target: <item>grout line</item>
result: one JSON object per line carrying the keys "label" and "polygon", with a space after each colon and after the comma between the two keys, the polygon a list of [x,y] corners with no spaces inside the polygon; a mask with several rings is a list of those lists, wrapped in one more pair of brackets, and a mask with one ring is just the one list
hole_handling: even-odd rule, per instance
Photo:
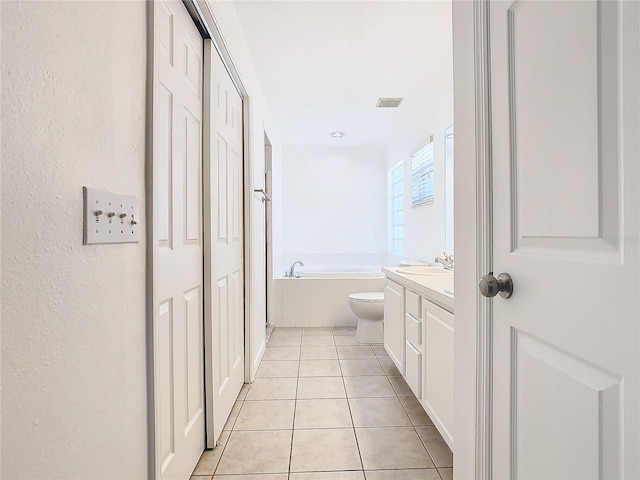
{"label": "grout line", "polygon": [[289,479],[291,475],[291,470],[293,449],[293,445],[295,430],[295,426],[297,406],[298,394],[300,375],[301,362],[302,346],[302,335],[304,334],[304,330],[302,330],[298,362],[298,374],[296,380],[296,387],[294,397],[294,404],[293,419],[291,427],[291,438],[290,449],[289,462],[287,472],[287,478]]}
{"label": "grout line", "polygon": [[[366,480],[366,476],[365,472],[364,465],[362,458],[362,454],[360,448],[354,420],[353,419],[349,396],[348,397],[346,385],[342,368],[340,356],[338,354],[338,360],[340,368],[342,381],[345,391],[345,395],[350,417],[352,423],[352,427],[360,461],[362,469],[363,475]],[[335,334],[334,336],[334,343],[335,341]]]}
{"label": "grout line", "polygon": [[[222,450],[211,477],[213,479],[217,471],[222,460],[227,447],[231,439],[231,437],[240,414],[244,405],[244,398],[241,402],[240,410],[233,423],[231,426],[231,430],[227,430],[229,433],[228,437],[225,443],[218,448],[222,448]],[[225,433],[224,427],[223,425],[223,430],[221,436]],[[235,400],[238,401],[240,400]]]}

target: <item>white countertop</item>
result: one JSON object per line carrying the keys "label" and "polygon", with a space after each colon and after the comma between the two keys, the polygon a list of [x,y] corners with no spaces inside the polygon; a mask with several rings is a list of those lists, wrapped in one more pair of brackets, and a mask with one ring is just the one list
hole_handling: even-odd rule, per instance
{"label": "white countertop", "polygon": [[431,275],[426,275],[402,273],[397,272],[398,267],[382,267],[382,271],[390,279],[425,297],[437,305],[452,313],[454,312],[454,271],[445,274]]}

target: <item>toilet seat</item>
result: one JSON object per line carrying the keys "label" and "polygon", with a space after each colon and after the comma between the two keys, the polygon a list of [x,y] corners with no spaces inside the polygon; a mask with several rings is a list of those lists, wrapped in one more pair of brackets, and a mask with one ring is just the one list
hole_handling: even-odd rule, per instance
{"label": "toilet seat", "polygon": [[384,292],[364,292],[362,293],[355,293],[349,295],[349,299],[352,301],[368,303],[380,303],[384,302]]}

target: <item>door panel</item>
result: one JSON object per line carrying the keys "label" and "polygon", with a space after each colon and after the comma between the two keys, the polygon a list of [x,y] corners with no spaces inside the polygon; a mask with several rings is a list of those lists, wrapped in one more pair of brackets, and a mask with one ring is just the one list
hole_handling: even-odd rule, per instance
{"label": "door panel", "polygon": [[157,311],[154,343],[157,391],[158,476],[165,479],[188,479],[204,448],[203,324],[201,219],[202,215],[202,158],[201,151],[202,87],[200,77],[203,47],[201,37],[182,3],[162,1],[154,4],[155,62],[154,109],[154,183],[157,231]]}
{"label": "door panel", "polygon": [[206,228],[211,234],[205,260],[206,278],[210,278],[212,287],[205,298],[205,305],[211,316],[206,321],[206,367],[212,377],[207,385],[207,446],[212,447],[219,438],[244,381],[244,337],[243,212],[242,196],[243,192],[242,119],[242,100],[222,62],[210,41],[205,41],[205,104],[209,105],[205,128],[205,178],[206,194],[211,204],[205,215]]}
{"label": "door panel", "polygon": [[638,425],[640,345],[638,294],[638,202],[629,188],[636,189],[638,169],[638,2],[491,2],[490,8],[491,90],[493,186],[493,261],[495,273],[508,272],[514,279],[514,295],[507,300],[496,297],[493,301],[493,439],[494,478],[545,479],[638,478],[639,429]]}
{"label": "door panel", "polygon": [[[595,255],[615,258],[617,249],[603,240],[603,234],[617,234],[619,225],[619,157],[617,125],[621,99],[617,95],[617,61],[618,55],[615,33],[619,28],[615,2],[518,2],[508,9],[508,58],[506,62],[510,96],[508,120],[511,149],[512,189],[514,196],[513,224],[514,250],[532,251],[544,255]],[[540,21],[545,25],[545,41],[540,41]],[[574,181],[577,174],[581,177],[579,182]]]}
{"label": "door panel", "polygon": [[405,288],[398,284],[388,279],[385,280],[384,311],[384,345],[387,352],[401,373],[405,374]]}
{"label": "door panel", "polygon": [[[522,332],[515,331],[513,341],[515,353],[515,394],[514,398],[517,454],[515,461],[518,478],[548,478],[548,468],[543,464],[548,462],[554,465],[555,478],[579,479],[598,478],[601,466],[603,472],[618,472],[617,459],[619,452],[618,438],[622,430],[619,406],[621,378],[606,372]],[[600,455],[601,446],[609,450],[608,454]],[[540,462],[540,458],[545,458],[545,462]]]}

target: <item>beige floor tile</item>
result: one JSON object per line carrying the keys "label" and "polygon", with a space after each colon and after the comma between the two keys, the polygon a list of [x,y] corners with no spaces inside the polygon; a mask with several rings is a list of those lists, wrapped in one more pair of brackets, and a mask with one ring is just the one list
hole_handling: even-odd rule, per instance
{"label": "beige floor tile", "polygon": [[264,400],[262,401],[245,401],[234,427],[234,431],[239,430],[276,430],[289,429],[293,428],[293,423],[295,404],[295,400]]}
{"label": "beige floor tile", "polygon": [[277,377],[297,377],[298,373],[299,361],[265,361],[263,360],[260,365],[256,374],[256,378],[264,378],[268,377],[272,378]]}
{"label": "beige floor tile", "polygon": [[333,332],[334,336],[348,336],[355,337],[356,332],[357,328],[355,327],[333,327]]}
{"label": "beige floor tile", "polygon": [[354,337],[352,336],[343,336],[338,335],[334,336],[335,345],[356,346],[362,346],[363,344],[356,342]]}
{"label": "beige floor tile", "polygon": [[362,466],[359,455],[353,428],[347,429],[326,429],[304,430],[294,430],[291,460],[291,472],[329,471],[346,470],[361,470]]}
{"label": "beige floor tile", "polygon": [[428,415],[418,400],[414,397],[410,397],[400,397],[399,398],[411,420],[413,425],[420,426],[433,425],[433,423]]}
{"label": "beige floor tile", "polygon": [[233,431],[229,439],[216,471],[217,474],[247,474],[270,473],[287,473],[289,463],[292,431]]}
{"label": "beige floor tile", "polygon": [[378,358],[379,362],[381,365],[384,371],[387,376],[401,376],[401,372],[397,368],[394,362],[389,358]]}
{"label": "beige floor tile", "polygon": [[349,399],[353,421],[355,427],[376,427],[399,426],[412,426],[411,422],[400,401],[395,398],[359,398]]}
{"label": "beige floor tile", "polygon": [[239,414],[243,404],[243,401],[237,400],[232,408],[228,419],[223,428],[223,430],[232,430]]}
{"label": "beige floor tile", "polygon": [[215,475],[212,480],[288,480],[288,474],[261,474],[259,475]]}
{"label": "beige floor tile", "polygon": [[309,336],[302,336],[302,346],[305,347],[332,346],[336,345],[335,344],[333,335],[313,335]]}
{"label": "beige floor tile", "polygon": [[403,377],[392,376],[388,378],[392,385],[398,396],[415,396],[406,382]]}
{"label": "beige floor tile", "polygon": [[246,400],[265,400],[288,399],[296,399],[297,378],[257,378],[251,385],[247,394]]}
{"label": "beige floor tile", "polygon": [[193,475],[209,475],[209,478],[215,472],[228,440],[231,432],[227,431],[223,431],[220,437],[220,446],[217,447],[211,450],[205,450],[200,459],[193,472]]}
{"label": "beige floor tile", "polygon": [[337,347],[338,354],[340,359],[375,359],[376,357],[372,350],[370,346],[366,345],[358,346],[345,345],[341,345]]}
{"label": "beige floor tile", "polygon": [[336,472],[319,472],[297,473],[291,473],[289,479],[292,480],[365,480],[364,473],[360,471],[338,471]]}
{"label": "beige floor tile", "polygon": [[340,364],[342,368],[342,372],[344,376],[377,375],[385,375],[377,359],[358,359],[356,360],[340,360]]}
{"label": "beige floor tile", "polygon": [[391,469],[434,468],[433,463],[413,427],[389,427],[385,428],[356,428],[356,433],[364,467],[366,471],[370,470]]}
{"label": "beige floor tile", "polygon": [[373,350],[376,357],[383,359],[388,359],[390,358],[383,345],[372,345],[372,350]]}
{"label": "beige floor tile", "polygon": [[390,470],[366,471],[366,476],[367,480],[440,480],[440,476],[438,475],[438,471],[435,469],[422,469],[400,470]]}
{"label": "beige floor tile", "polygon": [[263,360],[264,361],[299,360],[300,356],[300,347],[272,347],[267,347],[264,355]]}
{"label": "beige floor tile", "polygon": [[337,351],[335,346],[323,346],[319,347],[302,347],[300,359],[338,359]]}
{"label": "beige floor tile", "polygon": [[[325,376],[341,376],[340,365],[337,360],[301,360],[300,367],[299,376],[302,377]],[[309,338],[315,338],[314,336]]]}
{"label": "beige floor tile", "polygon": [[190,478],[190,480],[211,480],[212,476],[210,475],[201,476],[199,475],[192,475]]}
{"label": "beige floor tile", "polygon": [[[346,398],[346,394],[342,377],[335,376],[337,377],[302,377],[298,379],[297,399],[337,398]],[[379,378],[377,377],[368,377],[371,378]]]}
{"label": "beige floor tile", "polygon": [[251,384],[247,383],[244,383],[242,386],[237,398],[237,400],[243,400],[246,398],[249,388]]}
{"label": "beige floor tile", "polygon": [[303,330],[303,336],[328,336],[333,335],[332,327],[304,327]]}
{"label": "beige floor tile", "polygon": [[295,346],[299,347],[302,341],[302,337],[295,335],[281,335],[277,336],[274,334],[272,334],[270,340],[269,338],[268,347],[283,346]]}
{"label": "beige floor tile", "polygon": [[307,400],[298,400],[296,404],[295,422],[294,429],[332,428],[353,427],[349,406],[346,399],[309,399]]}
{"label": "beige floor tile", "polygon": [[391,397],[395,398],[396,394],[386,376],[369,376],[364,376],[344,377],[344,381],[346,389],[347,395],[350,398],[369,397]]}
{"label": "beige floor tile", "polygon": [[453,480],[453,468],[439,468],[438,471],[442,479],[443,480]]}
{"label": "beige floor tile", "polygon": [[453,467],[453,456],[451,451],[448,446],[434,426],[424,426],[415,428],[427,449],[433,461],[437,467]]}

